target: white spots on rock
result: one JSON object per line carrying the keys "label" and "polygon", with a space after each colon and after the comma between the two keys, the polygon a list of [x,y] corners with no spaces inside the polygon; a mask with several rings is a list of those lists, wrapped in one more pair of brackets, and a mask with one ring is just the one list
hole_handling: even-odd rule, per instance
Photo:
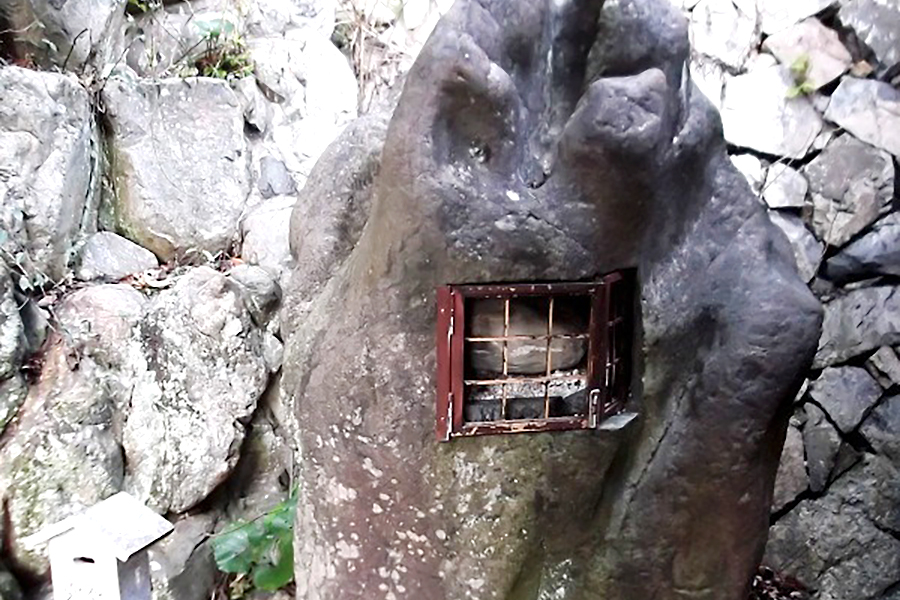
{"label": "white spots on rock", "polygon": [[469,587],[476,591],[481,590],[485,584],[485,580],[482,578],[476,578],[474,579],[469,579],[466,583]]}
{"label": "white spots on rock", "polygon": [[439,529],[434,532],[436,536],[439,540],[443,541],[447,539],[447,535],[445,531],[441,529]]}
{"label": "white spots on rock", "polygon": [[517,202],[521,199],[519,194],[516,192],[512,190],[507,190],[506,195],[506,196],[510,201]]}
{"label": "white spots on rock", "polygon": [[383,476],[383,471],[375,467],[373,462],[370,457],[365,457],[362,462],[363,469],[375,478],[377,479]]}
{"label": "white spots on rock", "polygon": [[382,514],[384,511],[382,507],[378,504],[377,503],[373,503],[372,508],[372,512],[375,514]]}
{"label": "white spots on rock", "polygon": [[359,547],[355,545],[348,544],[346,541],[341,540],[337,542],[336,547],[338,556],[344,559],[350,560],[359,558],[360,554]]}
{"label": "white spots on rock", "polygon": [[516,230],[516,218],[512,215],[506,215],[499,219],[494,222],[494,226],[499,230],[508,232]]}
{"label": "white spots on rock", "polygon": [[328,492],[327,496],[330,500],[332,504],[337,505],[344,502],[349,502],[355,500],[358,495],[355,489],[348,487],[333,479],[326,480],[326,488]]}
{"label": "white spots on rock", "polygon": [[484,509],[488,513],[492,511],[498,499],[503,495],[503,491],[501,486],[497,485],[486,493],[486,501]]}

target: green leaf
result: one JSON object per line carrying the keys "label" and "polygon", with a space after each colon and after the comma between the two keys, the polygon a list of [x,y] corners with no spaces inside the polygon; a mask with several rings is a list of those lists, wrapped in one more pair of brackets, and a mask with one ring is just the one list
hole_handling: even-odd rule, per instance
{"label": "green leaf", "polygon": [[283,587],[293,579],[293,524],[296,511],[297,492],[295,488],[288,499],[252,521],[239,523],[213,538],[212,543],[216,563],[221,571],[242,574],[249,574],[255,588],[268,591],[272,591]]}
{"label": "green leaf", "polygon": [[258,564],[253,571],[253,583],[257,588],[267,591],[273,591],[285,586],[293,579],[293,545],[292,536],[283,536],[276,544],[272,546],[267,554],[265,562]]}
{"label": "green leaf", "polygon": [[248,528],[242,526],[213,537],[211,542],[214,556],[217,566],[221,571],[231,573],[249,573],[252,566],[251,545]]}
{"label": "green leaf", "polygon": [[805,79],[808,73],[810,66],[810,59],[808,54],[802,54],[790,65],[790,70],[795,80],[799,82]]}
{"label": "green leaf", "polygon": [[223,35],[230,35],[234,33],[235,29],[235,25],[226,19],[220,18],[214,18],[212,19],[195,21],[195,25],[199,31],[207,37],[212,38],[216,38]]}

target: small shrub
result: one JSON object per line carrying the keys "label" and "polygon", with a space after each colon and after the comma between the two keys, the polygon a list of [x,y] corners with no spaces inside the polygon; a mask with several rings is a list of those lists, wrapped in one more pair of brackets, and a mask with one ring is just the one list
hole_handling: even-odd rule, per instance
{"label": "small shrub", "polygon": [[816,88],[808,78],[808,74],[810,67],[810,57],[806,54],[802,54],[791,64],[790,69],[795,85],[790,87],[785,95],[789,98],[795,98],[802,95],[809,95],[813,93]]}
{"label": "small shrub", "polygon": [[212,538],[212,547],[215,560],[220,571],[237,575],[231,586],[231,598],[241,598],[253,588],[271,592],[284,587],[293,580],[293,524],[296,511],[297,493],[296,487],[290,497],[266,513],[250,521],[236,523]]}
{"label": "small shrub", "polygon": [[199,75],[223,79],[242,78],[252,74],[253,65],[243,40],[236,30],[234,24],[225,19],[218,18],[202,21],[197,21],[196,26],[202,34],[205,48],[194,64]]}

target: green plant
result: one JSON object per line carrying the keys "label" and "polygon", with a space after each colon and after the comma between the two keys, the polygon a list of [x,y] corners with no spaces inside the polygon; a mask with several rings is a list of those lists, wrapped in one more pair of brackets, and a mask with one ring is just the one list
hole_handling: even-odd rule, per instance
{"label": "green plant", "polygon": [[133,15],[145,13],[161,8],[161,0],[127,0],[126,11],[129,14]]}
{"label": "green plant", "polygon": [[215,561],[220,571],[236,575],[230,587],[231,598],[242,598],[251,588],[272,591],[282,588],[293,580],[293,523],[296,510],[297,492],[296,487],[288,499],[264,514],[249,521],[236,523],[211,539]]}
{"label": "green plant", "polygon": [[794,81],[794,85],[789,88],[786,94],[787,98],[795,98],[799,96],[812,94],[816,89],[814,85],[808,78],[810,66],[810,59],[808,54],[802,54],[791,64],[790,69],[792,77]]}
{"label": "green plant", "polygon": [[198,73],[203,76],[224,79],[245,77],[253,73],[253,65],[242,37],[238,34],[234,24],[226,19],[216,18],[197,21],[195,25],[202,35],[201,43],[205,45],[203,52],[195,62]]}

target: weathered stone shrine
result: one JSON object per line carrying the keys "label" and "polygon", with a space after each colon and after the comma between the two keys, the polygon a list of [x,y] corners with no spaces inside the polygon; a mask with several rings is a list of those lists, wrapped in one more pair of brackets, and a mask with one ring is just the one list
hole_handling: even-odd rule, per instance
{"label": "weathered stone shrine", "polygon": [[[302,483],[295,543],[299,600],[375,599],[460,600],[692,598],[741,599],[763,551],[775,472],[793,397],[816,350],[821,309],[796,272],[790,247],[726,156],[719,115],[685,75],[688,44],[685,21],[665,0],[571,1],[460,0],[438,26],[414,65],[388,127],[375,117],[356,122],[326,151],[303,190],[292,220],[292,248],[297,265],[289,294],[284,384],[302,426]],[[616,433],[583,431],[482,437],[439,444],[434,441],[436,288],[446,284],[589,281],[619,269],[636,269],[640,297],[629,408],[641,416],[631,427]]]}

